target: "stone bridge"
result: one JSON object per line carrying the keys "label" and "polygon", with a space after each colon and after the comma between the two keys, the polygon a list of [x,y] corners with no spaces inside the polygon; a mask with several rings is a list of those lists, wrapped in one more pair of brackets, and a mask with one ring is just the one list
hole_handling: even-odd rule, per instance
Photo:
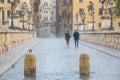
{"label": "stone bridge", "polygon": [[32,31],[28,32],[29,31],[16,31],[12,30],[14,31],[10,30],[6,30],[8,31],[3,30],[1,31],[0,32],[0,53],[2,53],[18,45],[22,44],[26,41],[30,40],[32,38],[36,37],[36,32]]}
{"label": "stone bridge", "polygon": [[81,32],[81,40],[89,42],[103,46],[116,49],[119,50],[120,50],[120,32],[116,31],[107,31],[103,32]]}

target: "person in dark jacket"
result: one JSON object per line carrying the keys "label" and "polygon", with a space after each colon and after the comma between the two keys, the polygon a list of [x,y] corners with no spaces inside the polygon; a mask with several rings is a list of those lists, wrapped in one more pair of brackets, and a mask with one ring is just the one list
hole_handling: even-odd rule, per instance
{"label": "person in dark jacket", "polygon": [[80,35],[78,31],[76,29],[74,33],[73,34],[73,35],[75,42],[75,47],[78,47],[79,43],[79,39]]}
{"label": "person in dark jacket", "polygon": [[70,34],[68,30],[65,34],[65,38],[67,46],[69,46],[70,40]]}

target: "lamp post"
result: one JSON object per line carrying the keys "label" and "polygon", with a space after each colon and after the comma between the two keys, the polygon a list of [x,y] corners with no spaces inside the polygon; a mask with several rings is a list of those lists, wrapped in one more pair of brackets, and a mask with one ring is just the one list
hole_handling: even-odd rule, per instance
{"label": "lamp post", "polygon": [[83,31],[85,31],[85,12],[82,13],[84,14],[82,14],[84,18],[83,21],[84,27]]}
{"label": "lamp post", "polygon": [[77,11],[76,15],[76,19],[77,31],[78,29],[78,17],[79,15]]}
{"label": "lamp post", "polygon": [[91,9],[93,18],[92,25],[92,31],[96,31],[94,29],[94,7]]}
{"label": "lamp post", "polygon": [[112,5],[114,1],[115,0],[109,0],[110,2],[110,14],[111,16],[110,27],[109,29],[113,31],[114,30],[113,25],[113,16],[112,9]]}
{"label": "lamp post", "polygon": [[28,7],[27,3],[25,2],[24,1],[21,5],[22,14],[23,18],[23,30],[25,30],[24,23],[24,17],[27,11]]}
{"label": "lamp post", "polygon": [[31,11],[28,11],[28,31],[30,31],[30,23]]}
{"label": "lamp post", "polygon": [[14,30],[15,29],[14,26],[13,17],[14,5],[14,0],[10,0],[11,6],[11,26],[9,28]]}
{"label": "lamp post", "polygon": [[24,23],[24,19],[25,11],[23,9],[22,13],[23,17],[23,30],[25,30]]}

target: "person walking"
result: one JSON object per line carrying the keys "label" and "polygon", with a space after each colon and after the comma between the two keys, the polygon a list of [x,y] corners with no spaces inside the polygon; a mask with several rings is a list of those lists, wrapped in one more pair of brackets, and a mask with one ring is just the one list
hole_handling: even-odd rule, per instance
{"label": "person walking", "polygon": [[70,39],[71,35],[70,37],[70,34],[68,30],[65,34],[65,38],[67,46],[69,47]]}
{"label": "person walking", "polygon": [[79,43],[79,39],[80,35],[78,31],[76,29],[75,32],[73,34],[74,39],[75,43],[75,47],[78,47]]}

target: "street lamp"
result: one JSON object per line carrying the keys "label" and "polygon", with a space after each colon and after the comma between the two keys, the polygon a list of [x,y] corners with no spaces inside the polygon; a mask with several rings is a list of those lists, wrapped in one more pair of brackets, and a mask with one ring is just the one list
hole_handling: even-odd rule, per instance
{"label": "street lamp", "polygon": [[96,31],[94,29],[94,14],[95,10],[94,12],[94,7],[91,9],[93,18],[92,25],[92,31]]}
{"label": "street lamp", "polygon": [[77,11],[76,15],[76,19],[77,31],[78,29],[78,17],[79,15]]}
{"label": "street lamp", "polygon": [[109,29],[112,30],[114,30],[113,25],[113,16],[112,9],[112,5],[114,1],[115,0],[109,0],[110,2],[110,14],[111,16],[110,27]]}
{"label": "street lamp", "polygon": [[84,14],[82,14],[84,19],[83,20],[84,27],[83,31],[85,31],[85,15],[86,17],[85,12],[82,13]]}
{"label": "street lamp", "polygon": [[28,31],[30,31],[30,23],[31,11],[28,11]]}
{"label": "street lamp", "polygon": [[25,11],[23,9],[22,13],[23,19],[23,30],[25,30],[24,23],[24,19]]}
{"label": "street lamp", "polygon": [[14,30],[15,29],[14,26],[13,17],[14,5],[14,0],[10,0],[11,6],[11,26],[9,28]]}

